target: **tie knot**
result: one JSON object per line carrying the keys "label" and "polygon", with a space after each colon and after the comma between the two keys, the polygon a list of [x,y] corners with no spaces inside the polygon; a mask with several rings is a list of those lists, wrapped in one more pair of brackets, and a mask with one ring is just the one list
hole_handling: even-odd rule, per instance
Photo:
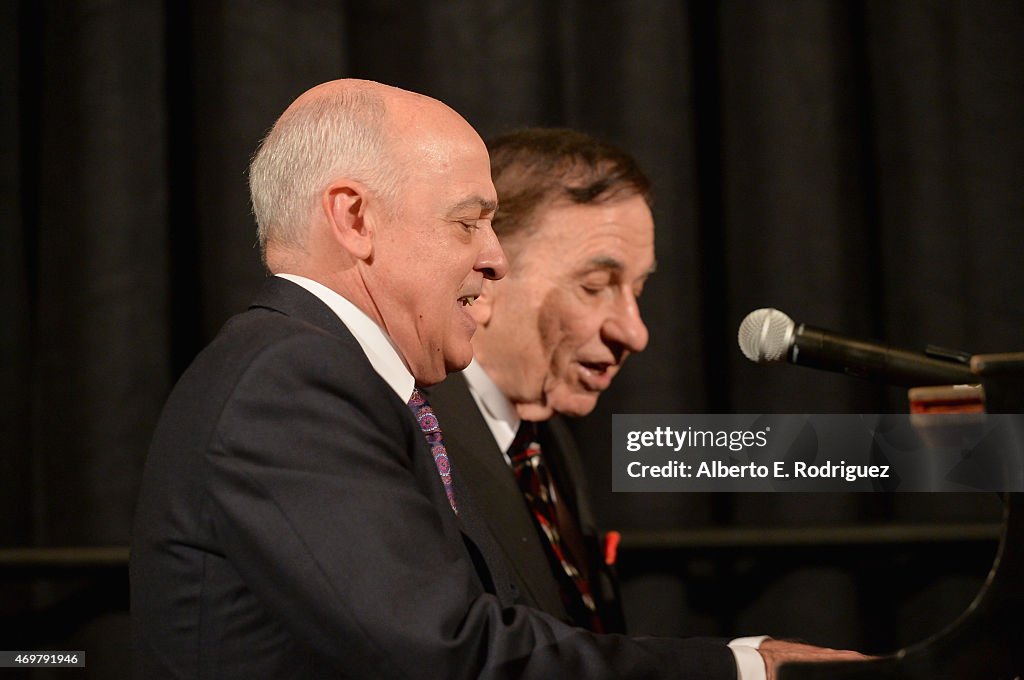
{"label": "tie knot", "polygon": [[412,395],[408,402],[408,406],[416,419],[422,431],[428,435],[439,432],[439,426],[437,418],[428,402],[419,390],[414,388]]}
{"label": "tie knot", "polygon": [[540,454],[540,446],[538,442],[538,428],[536,422],[522,420],[515,437],[507,452],[514,466],[520,464],[531,458]]}
{"label": "tie knot", "polygon": [[425,404],[426,400],[418,388],[414,387],[412,394],[410,398],[407,402],[410,408],[415,409]]}

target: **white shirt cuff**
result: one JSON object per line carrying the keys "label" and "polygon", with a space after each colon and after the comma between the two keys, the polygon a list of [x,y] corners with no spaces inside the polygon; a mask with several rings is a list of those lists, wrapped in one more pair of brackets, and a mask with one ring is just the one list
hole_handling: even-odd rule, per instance
{"label": "white shirt cuff", "polygon": [[750,636],[731,640],[728,645],[733,653],[737,668],[737,680],[766,680],[767,674],[763,659],[757,650],[760,645],[769,636]]}

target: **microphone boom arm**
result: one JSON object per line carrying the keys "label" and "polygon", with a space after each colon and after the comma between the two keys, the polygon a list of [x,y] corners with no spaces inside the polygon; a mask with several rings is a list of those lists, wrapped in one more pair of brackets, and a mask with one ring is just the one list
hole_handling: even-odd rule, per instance
{"label": "microphone boom arm", "polygon": [[978,383],[979,379],[967,365],[950,360],[937,359],[921,353],[876,344],[867,341],[838,336],[826,331],[802,323],[795,332],[795,340],[789,350],[791,362],[800,365],[842,372],[855,377],[910,387],[917,386]]}

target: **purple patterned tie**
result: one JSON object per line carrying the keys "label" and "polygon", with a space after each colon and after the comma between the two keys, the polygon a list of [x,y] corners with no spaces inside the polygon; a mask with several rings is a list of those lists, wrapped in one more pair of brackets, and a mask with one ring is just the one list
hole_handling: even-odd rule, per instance
{"label": "purple patterned tie", "polygon": [[452,511],[457,515],[458,512],[450,465],[438,420],[432,409],[418,389],[414,389],[408,404],[426,438],[443,484]]}

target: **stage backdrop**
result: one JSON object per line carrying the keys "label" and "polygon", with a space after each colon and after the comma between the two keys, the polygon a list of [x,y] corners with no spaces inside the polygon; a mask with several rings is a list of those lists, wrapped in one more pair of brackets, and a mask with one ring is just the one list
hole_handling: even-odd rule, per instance
{"label": "stage backdrop", "polygon": [[[460,111],[485,137],[524,125],[570,125],[616,142],[634,153],[655,181],[658,269],[641,301],[652,338],[647,352],[631,360],[594,415],[578,425],[603,521],[624,531],[990,520],[999,516],[996,499],[980,496],[730,496],[610,493],[610,415],[615,412],[905,412],[905,393],[799,367],[757,367],[736,350],[736,327],[749,310],[774,305],[800,321],[912,348],[933,344],[974,352],[1024,351],[1024,190],[1024,4],[1011,0],[914,1],[766,0],[707,2],[543,0],[174,1],[24,0],[0,8],[1,168],[3,323],[0,327],[2,466],[0,477],[0,542],[6,546],[127,545],[139,477],[154,420],[175,378],[231,314],[244,308],[263,276],[247,201],[245,168],[257,142],[292,98],[319,81],[348,76],[374,79],[436,96]],[[712,555],[705,560],[686,550],[635,563],[625,588],[633,629],[645,632],[778,633],[882,652],[936,630],[970,600],[986,566],[921,579],[906,597],[872,616],[859,575],[841,557],[791,569]],[[98,659],[121,659],[127,642],[123,614],[36,631],[46,639],[69,634]],[[6,579],[0,597],[7,623],[23,622],[26,609],[56,606],[72,586]]]}

